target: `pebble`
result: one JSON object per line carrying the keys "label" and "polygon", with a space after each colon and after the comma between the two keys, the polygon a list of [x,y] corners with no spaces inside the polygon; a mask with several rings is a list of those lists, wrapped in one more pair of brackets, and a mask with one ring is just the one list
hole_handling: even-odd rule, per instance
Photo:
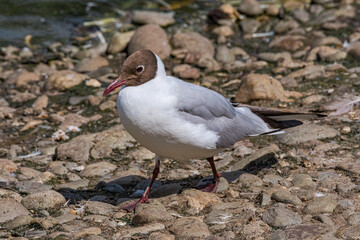
{"label": "pebble", "polygon": [[102,202],[93,201],[89,201],[87,202],[86,203],[86,212],[89,213],[93,214],[102,215],[110,217],[119,210],[118,209],[118,208],[110,204]]}
{"label": "pebble", "polygon": [[296,196],[292,195],[289,191],[282,189],[283,190],[279,190],[273,193],[271,197],[275,200],[279,202],[287,203],[297,205],[301,205],[302,203],[302,201]]}
{"label": "pebble", "polygon": [[32,106],[34,110],[35,111],[39,112],[48,106],[49,100],[48,96],[44,95],[43,95],[39,97],[38,97],[35,101]]}
{"label": "pebble", "polygon": [[1,199],[0,202],[0,223],[3,223],[16,218],[17,217],[22,216],[29,215],[29,211],[20,203],[16,201],[14,201],[10,199]]}
{"label": "pebble", "polygon": [[58,71],[51,75],[47,82],[47,85],[48,89],[65,90],[73,87],[78,85],[88,78],[88,76],[83,74],[80,74],[70,70],[60,70],[62,71]]}
{"label": "pebble", "polygon": [[154,224],[149,224],[144,226],[131,228],[129,229],[123,230],[117,233],[115,233],[112,237],[113,240],[121,239],[125,239],[137,234],[148,234],[152,232],[159,231],[165,229],[165,225],[161,223],[152,223]]}
{"label": "pebble", "polygon": [[115,34],[111,40],[107,51],[111,54],[115,54],[121,52],[125,50],[127,46],[135,32],[136,31],[128,31],[130,32],[119,33]]}
{"label": "pebble", "polygon": [[259,2],[255,0],[245,0],[243,1],[242,1],[238,8],[240,12],[250,16],[256,16],[262,14],[263,11],[261,7]]}
{"label": "pebble", "polygon": [[262,219],[262,220],[268,224],[273,227],[285,227],[287,226],[301,224],[302,222],[302,218],[296,213],[284,207],[280,206],[272,206],[274,207],[267,208],[263,214]]}
{"label": "pebble", "polygon": [[23,198],[22,203],[26,208],[31,209],[39,210],[48,209],[54,209],[62,205],[66,202],[65,198],[59,193],[55,191],[51,190],[47,190],[49,191],[45,191],[32,193]]}
{"label": "pebble", "polygon": [[319,197],[314,199],[307,203],[303,211],[303,212],[307,214],[326,213],[332,213],[337,205],[338,205],[338,201],[333,198],[334,197],[328,196],[322,196],[324,197]]}
{"label": "pebble", "polygon": [[13,161],[5,159],[0,159],[0,170],[1,172],[5,172],[9,173],[16,172],[18,168],[16,164]]}
{"label": "pebble", "polygon": [[171,230],[174,233],[176,237],[183,239],[188,239],[203,238],[203,239],[210,236],[211,234],[206,224],[196,219],[187,217],[183,217],[176,220],[174,224],[172,225]]}
{"label": "pebble", "polygon": [[296,174],[293,176],[293,180],[292,180],[294,187],[302,188],[311,188],[315,187],[315,184],[310,176],[306,174]]}
{"label": "pebble", "polygon": [[155,24],[160,26],[163,27],[174,24],[175,22],[174,16],[174,12],[164,13],[160,12],[148,11],[134,11],[134,15],[132,19],[133,22],[139,24]]}
{"label": "pebble", "polygon": [[287,95],[281,83],[277,80],[265,74],[249,74],[242,79],[242,83],[239,90],[236,95],[235,102],[247,103],[253,100],[280,100],[287,101]]}
{"label": "pebble", "polygon": [[171,222],[173,218],[171,214],[167,212],[165,207],[161,203],[156,200],[151,200],[149,204],[144,204],[138,205],[135,209],[135,214],[133,218],[132,219],[132,223],[136,226],[143,225],[151,223],[159,222],[168,225],[170,221]]}
{"label": "pebble", "polygon": [[144,49],[148,49],[152,51],[156,54],[162,59],[165,59],[170,56],[171,51],[171,47],[168,40],[167,36],[165,32],[162,28],[157,25],[153,24],[147,24],[137,29],[131,39],[127,48],[128,54],[132,54],[138,50]]}
{"label": "pebble", "polygon": [[328,126],[312,124],[304,124],[297,127],[288,129],[285,133],[286,134],[278,135],[276,138],[282,143],[293,145],[301,144],[302,143],[313,140],[329,138],[332,138],[338,135],[339,133],[337,130],[332,128]]}
{"label": "pebble", "polygon": [[116,165],[110,163],[105,161],[100,161],[102,162],[99,162],[87,165],[83,171],[81,173],[82,176],[87,177],[103,176],[109,173],[114,171],[117,167]]}

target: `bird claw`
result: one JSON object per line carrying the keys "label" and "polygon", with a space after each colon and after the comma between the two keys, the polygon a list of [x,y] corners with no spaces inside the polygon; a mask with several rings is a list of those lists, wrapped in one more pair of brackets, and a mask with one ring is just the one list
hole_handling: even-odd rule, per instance
{"label": "bird claw", "polygon": [[150,202],[147,196],[144,197],[143,195],[140,199],[133,203],[126,205],[120,208],[129,212],[134,210],[138,204],[147,203],[149,203]]}
{"label": "bird claw", "polygon": [[209,183],[206,183],[196,187],[195,188],[201,191],[206,192],[215,193],[217,191],[219,180],[213,180]]}

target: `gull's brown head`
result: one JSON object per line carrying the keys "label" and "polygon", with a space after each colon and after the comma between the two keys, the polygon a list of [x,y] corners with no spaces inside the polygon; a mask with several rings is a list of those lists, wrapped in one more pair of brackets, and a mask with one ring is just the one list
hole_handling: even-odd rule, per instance
{"label": "gull's brown head", "polygon": [[157,59],[155,55],[152,51],[148,50],[140,50],[130,55],[130,56],[126,59],[124,63],[120,74],[118,78],[111,83],[105,90],[103,94],[105,96],[114,90],[124,85],[127,86],[135,86],[140,85],[154,78],[155,78],[157,70]]}

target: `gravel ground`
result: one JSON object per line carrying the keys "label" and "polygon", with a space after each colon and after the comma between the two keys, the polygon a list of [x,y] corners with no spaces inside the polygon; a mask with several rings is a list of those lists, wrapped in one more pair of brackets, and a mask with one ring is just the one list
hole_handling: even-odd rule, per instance
{"label": "gravel ground", "polygon": [[[358,19],[360,1],[344,0],[282,1],[285,3],[260,3],[255,0],[245,0],[236,5],[220,4],[206,15],[200,14],[186,24],[178,24],[174,15],[162,12],[127,12],[122,21],[127,28],[114,35],[106,37],[107,43],[96,43],[96,39],[82,41],[76,38],[73,45],[52,42],[47,49],[40,49],[28,42],[28,47],[7,46],[0,51],[0,238],[20,239],[149,239],[153,240],[190,239],[224,240],[231,239],[360,239],[360,110],[356,105],[360,100],[360,23]],[[121,206],[141,196],[149,182],[154,164],[154,154],[142,147],[124,130],[117,115],[115,94],[105,98],[101,96],[105,88],[116,76],[127,55],[141,48],[150,48],[162,58],[169,74],[218,91],[233,101],[294,111],[324,111],[329,117],[310,121],[279,136],[267,136],[245,139],[215,157],[217,168],[223,173],[217,194],[204,193],[193,188],[203,179],[212,175],[207,161],[195,159],[182,163],[167,159],[161,164],[161,172],[150,193],[151,203],[140,205],[131,213],[121,210]]]}

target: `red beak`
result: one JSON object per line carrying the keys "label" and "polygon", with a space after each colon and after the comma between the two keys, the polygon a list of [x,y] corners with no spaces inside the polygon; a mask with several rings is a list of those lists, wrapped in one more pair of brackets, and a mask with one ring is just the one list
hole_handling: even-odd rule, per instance
{"label": "red beak", "polygon": [[119,81],[119,78],[118,78],[114,80],[105,90],[103,94],[103,96],[105,96],[117,88],[122,86],[126,84],[126,80]]}

